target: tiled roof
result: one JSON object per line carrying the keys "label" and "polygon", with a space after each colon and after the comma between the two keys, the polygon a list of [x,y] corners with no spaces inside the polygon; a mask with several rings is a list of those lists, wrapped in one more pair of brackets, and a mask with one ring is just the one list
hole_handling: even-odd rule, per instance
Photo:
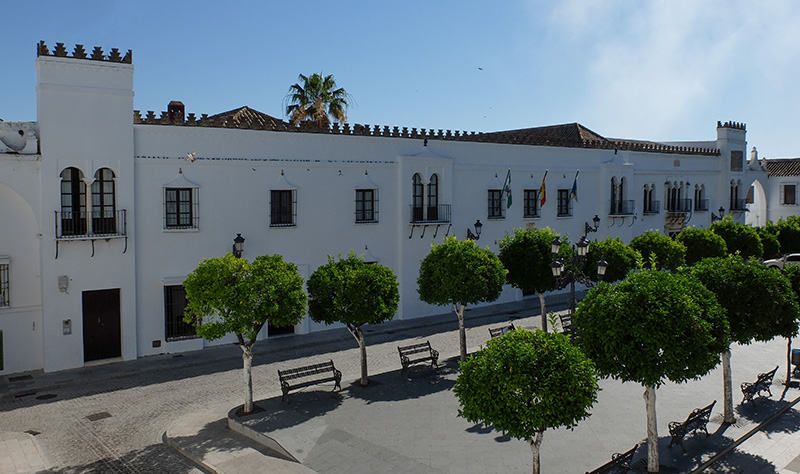
{"label": "tiled roof", "polygon": [[282,120],[269,115],[246,106],[244,106],[217,114],[208,117],[209,120],[220,123],[222,127],[233,128],[269,128],[273,129],[288,128],[288,123]]}
{"label": "tiled roof", "polygon": [[140,111],[134,109],[133,118],[134,124],[153,125],[167,125],[246,129],[339,135],[366,136],[375,137],[477,142],[520,145],[583,148],[620,150],[643,152],[715,156],[720,154],[718,149],[693,146],[673,145],[638,140],[608,139],[577,123],[491,132],[471,132],[456,130],[432,129],[411,127],[385,126],[364,124],[334,123],[326,127],[319,127],[313,122],[304,122],[296,126],[245,106],[237,109],[210,116],[203,114],[199,118],[193,113],[188,113],[185,118],[173,119],[164,111],[158,118],[153,111],[148,111],[144,117]]}
{"label": "tiled roof", "polygon": [[770,176],[800,176],[800,158],[792,158],[790,159],[766,159],[765,161],[769,177]]}

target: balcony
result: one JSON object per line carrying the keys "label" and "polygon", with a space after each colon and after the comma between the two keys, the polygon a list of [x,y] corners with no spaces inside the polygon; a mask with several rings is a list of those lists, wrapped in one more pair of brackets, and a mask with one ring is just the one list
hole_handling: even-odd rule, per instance
{"label": "balcony", "polygon": [[609,216],[626,216],[633,215],[635,207],[634,200],[612,200],[611,202]]}
{"label": "balcony", "polygon": [[644,203],[643,215],[654,215],[660,213],[660,201],[656,200],[648,202],[646,200]]}
{"label": "balcony", "polygon": [[692,199],[678,199],[676,200],[672,200],[668,202],[667,212],[672,213],[688,213],[692,211]]}
{"label": "balcony", "polygon": [[747,209],[746,204],[746,200],[744,199],[734,199],[732,200],[731,201],[731,211],[734,212],[745,212]]}
{"label": "balcony", "polygon": [[92,218],[88,221],[86,211],[75,212],[71,211],[54,211],[56,240],[83,240],[106,239],[122,237],[126,237],[126,210],[119,210],[109,213],[101,214],[100,208],[92,211]]}
{"label": "balcony", "polygon": [[442,205],[424,207],[410,206],[411,214],[410,223],[414,224],[437,223],[449,223],[451,219],[451,205],[447,204],[440,204]]}
{"label": "balcony", "polygon": [[694,209],[696,211],[708,211],[709,205],[709,200],[707,199],[697,199],[699,200],[695,200],[695,204]]}

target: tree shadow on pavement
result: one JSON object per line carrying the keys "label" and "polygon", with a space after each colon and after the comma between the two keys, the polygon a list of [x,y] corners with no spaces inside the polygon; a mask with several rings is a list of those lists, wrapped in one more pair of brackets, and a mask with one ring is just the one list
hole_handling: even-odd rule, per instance
{"label": "tree shadow on pavement", "polygon": [[117,458],[108,457],[89,463],[46,470],[39,473],[56,474],[138,472],[145,473],[168,473],[181,474],[193,472],[198,472],[196,468],[176,452],[164,444],[153,444],[142,449],[129,452]]}
{"label": "tree shadow on pavement", "polygon": [[[766,420],[783,409],[787,407],[790,403],[786,401],[767,398],[758,398],[750,402],[735,407],[738,416],[754,424],[758,424]],[[770,433],[789,433],[797,431],[800,427],[800,414],[795,410],[789,410],[773,422],[763,428],[762,431]]]}
{"label": "tree shadow on pavement", "polygon": [[457,360],[450,360],[441,365],[437,369],[433,369],[428,365],[413,366],[405,371],[397,370],[376,375],[370,377],[370,385],[363,387],[357,384],[352,385],[348,390],[348,395],[352,398],[362,400],[368,404],[382,402],[400,401],[414,399],[440,392],[450,390],[454,385],[457,372]]}
{"label": "tree shadow on pavement", "polygon": [[261,433],[266,433],[299,425],[311,419],[323,416],[339,407],[342,403],[346,395],[342,392],[336,392],[326,391],[326,385],[312,387],[308,390],[290,393],[288,401],[282,401],[281,396],[254,402],[259,411],[253,414],[238,418],[239,422]]}

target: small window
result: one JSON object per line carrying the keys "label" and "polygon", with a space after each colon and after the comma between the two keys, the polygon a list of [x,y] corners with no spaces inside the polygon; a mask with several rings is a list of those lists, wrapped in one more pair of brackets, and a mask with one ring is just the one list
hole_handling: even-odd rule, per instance
{"label": "small window", "polygon": [[196,190],[192,188],[165,188],[165,229],[194,229],[198,228],[198,216],[195,208],[197,204],[195,194]]}
{"label": "small window", "polygon": [[504,209],[502,203],[502,191],[497,189],[493,189],[488,191],[488,219],[499,219],[504,218]]}
{"label": "small window", "polygon": [[270,226],[275,227],[287,227],[295,225],[296,209],[296,202],[295,198],[296,194],[294,190],[271,190],[270,220]]}
{"label": "small window", "polygon": [[782,204],[787,205],[796,205],[796,185],[792,184],[783,184],[782,200]]}
{"label": "small window", "polygon": [[524,190],[524,218],[535,218],[540,217],[539,212],[539,194],[538,190],[526,189],[528,190]]}
{"label": "small window", "polygon": [[7,260],[4,261],[6,262],[0,263],[0,307],[6,307],[10,306],[10,298],[9,265]]}
{"label": "small window", "polygon": [[731,151],[730,160],[730,171],[743,171],[743,152],[740,150],[735,150]]}
{"label": "small window", "polygon": [[355,223],[370,223],[378,221],[377,204],[376,193],[377,195],[377,190],[371,189],[360,189],[355,191]]}
{"label": "small window", "polygon": [[183,321],[185,307],[187,303],[185,291],[183,285],[171,285],[164,287],[165,317],[165,337],[167,341],[196,337],[196,331],[194,326]]}
{"label": "small window", "polygon": [[571,216],[572,214],[570,195],[570,190],[566,189],[558,189],[557,194],[557,214],[559,217],[566,216]]}

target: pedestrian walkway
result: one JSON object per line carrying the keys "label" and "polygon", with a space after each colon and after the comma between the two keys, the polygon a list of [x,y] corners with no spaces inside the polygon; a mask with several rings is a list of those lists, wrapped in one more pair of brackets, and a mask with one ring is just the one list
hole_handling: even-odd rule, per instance
{"label": "pedestrian walkway", "polygon": [[34,473],[46,470],[49,466],[34,436],[28,433],[12,432],[0,432],[0,473]]}

